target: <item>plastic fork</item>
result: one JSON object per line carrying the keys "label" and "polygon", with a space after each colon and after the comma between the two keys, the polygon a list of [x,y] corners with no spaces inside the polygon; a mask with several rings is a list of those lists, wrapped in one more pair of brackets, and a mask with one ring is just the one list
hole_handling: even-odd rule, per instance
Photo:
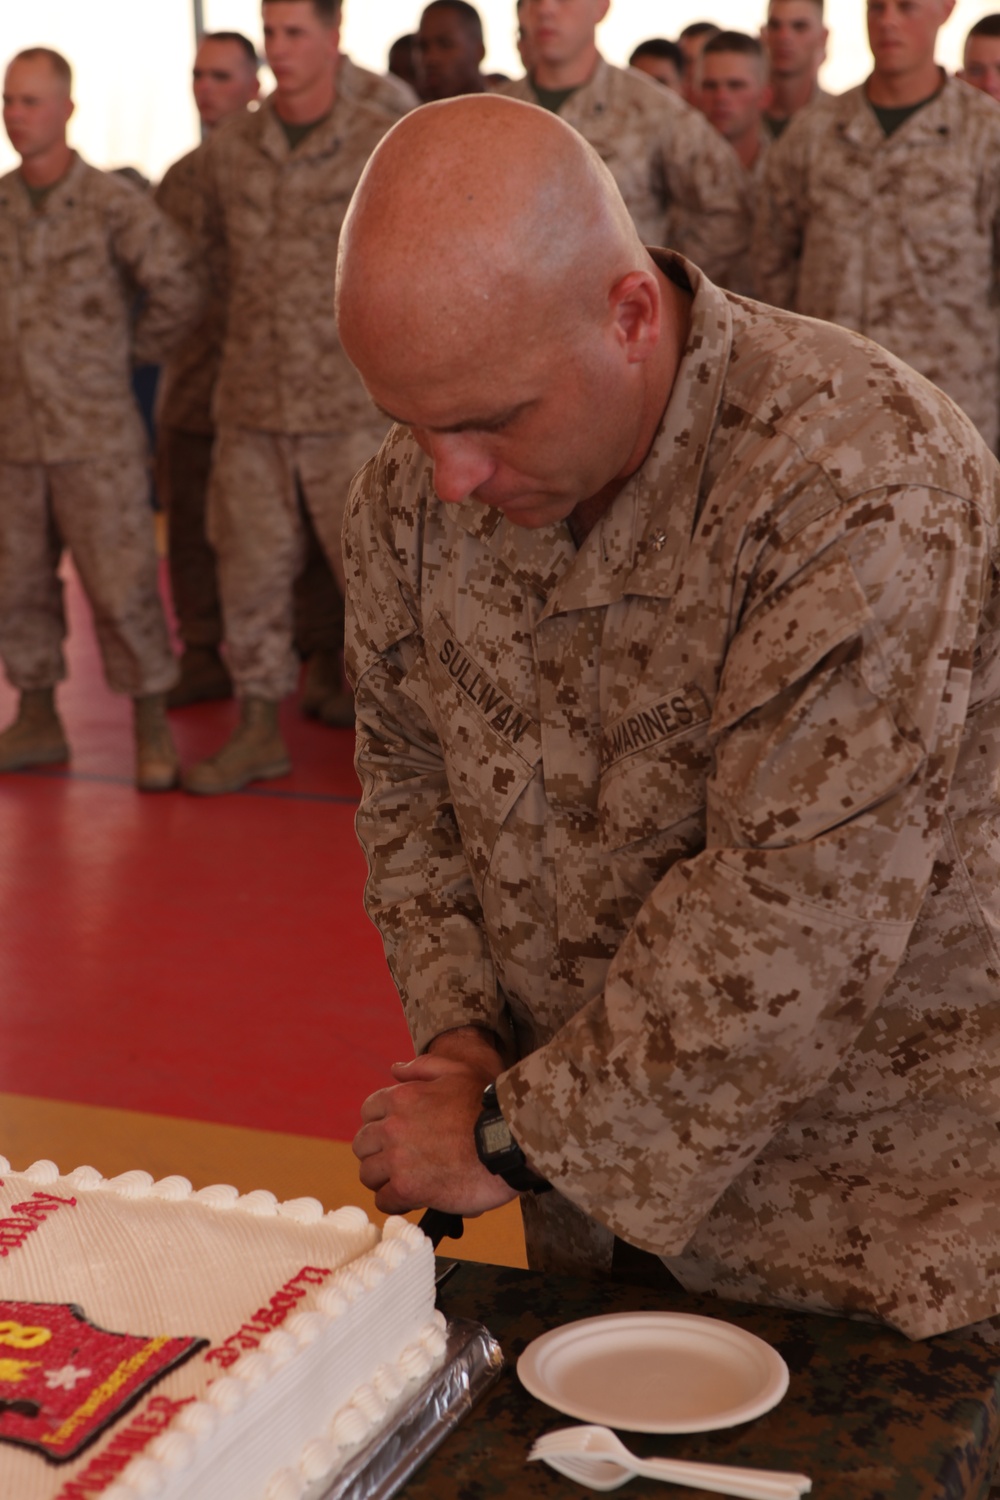
{"label": "plastic fork", "polygon": [[597,1425],[587,1425],[553,1431],[538,1439],[529,1453],[529,1460],[541,1460],[563,1475],[595,1490],[608,1491],[619,1487],[636,1475],[747,1500],[796,1500],[811,1490],[811,1480],[805,1475],[669,1459],[643,1460],[634,1455],[609,1428]]}

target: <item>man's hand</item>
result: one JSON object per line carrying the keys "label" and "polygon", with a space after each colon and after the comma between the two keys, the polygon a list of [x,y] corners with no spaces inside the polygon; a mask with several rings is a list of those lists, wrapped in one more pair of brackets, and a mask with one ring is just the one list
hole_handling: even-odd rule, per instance
{"label": "man's hand", "polygon": [[377,1091],[362,1106],[363,1124],[353,1143],[363,1185],[376,1192],[376,1205],[381,1212],[398,1213],[425,1206],[471,1218],[514,1199],[518,1194],[479,1162],[475,1146],[474,1126],[480,1112],[482,1091],[504,1068],[499,1056],[481,1037],[465,1039],[468,1033],[450,1033],[436,1040],[433,1053],[391,1068],[396,1086]]}

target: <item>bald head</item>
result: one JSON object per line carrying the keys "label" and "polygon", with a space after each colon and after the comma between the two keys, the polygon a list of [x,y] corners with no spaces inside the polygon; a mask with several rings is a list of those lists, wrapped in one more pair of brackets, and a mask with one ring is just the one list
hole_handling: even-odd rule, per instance
{"label": "bald head", "polygon": [[[528,415],[557,406],[565,415],[577,400],[581,472],[570,487],[578,501],[613,478],[630,459],[643,418],[655,404],[657,419],[669,390],[665,361],[676,337],[662,338],[665,279],[644,250],[609,171],[581,137],[549,112],[505,98],[487,95],[442,101],[407,116],[383,139],[366,168],[346,217],[339,248],[337,298],[340,339],[373,397],[387,414],[408,425],[435,462],[435,485],[441,499],[478,498],[503,510],[550,456],[533,445],[530,471],[495,466],[484,480],[474,464],[456,478],[445,463],[457,446],[472,449],[471,433],[519,433]],[[595,445],[592,405],[619,417]],[[559,439],[560,461],[566,462],[567,436]]]}
{"label": "bald head", "polygon": [[338,305],[342,336],[352,357],[381,332],[412,326],[414,317],[442,333],[442,318],[465,340],[472,321],[505,317],[552,298],[557,285],[591,297],[606,279],[648,262],[611,175],[579,135],[548,112],[501,97],[483,96],[438,102],[404,118],[377,148],[358,186],[341,235],[338,274]]}

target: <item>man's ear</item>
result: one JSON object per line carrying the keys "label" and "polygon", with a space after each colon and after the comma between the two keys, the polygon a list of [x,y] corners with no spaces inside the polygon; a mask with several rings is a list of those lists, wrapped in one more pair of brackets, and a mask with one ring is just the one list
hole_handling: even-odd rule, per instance
{"label": "man's ear", "polygon": [[610,289],[609,298],[616,334],[631,363],[641,363],[649,358],[660,340],[662,312],[659,287],[653,273],[636,269],[620,278]]}

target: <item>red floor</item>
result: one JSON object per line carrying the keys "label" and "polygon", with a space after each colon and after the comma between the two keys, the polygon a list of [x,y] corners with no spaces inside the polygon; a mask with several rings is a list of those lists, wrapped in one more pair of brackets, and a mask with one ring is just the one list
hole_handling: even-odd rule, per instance
{"label": "red floor", "polygon": [[[129,704],[105,687],[86,606],[71,576],[69,675],[58,697],[74,754],[70,769],[0,776],[0,1091],[342,1139],[354,1135],[360,1101],[387,1080],[387,1063],[412,1051],[376,933],[361,910],[364,864],[352,830],[357,788],[352,765],[353,735],[309,724],[289,702],[283,720],[295,767],[291,775],[232,796],[205,800],[183,794],[141,795],[133,789]],[[184,763],[217,749],[235,720],[234,704],[193,707],[170,716]],[[10,719],[16,698],[5,682],[0,687],[0,723]]]}

